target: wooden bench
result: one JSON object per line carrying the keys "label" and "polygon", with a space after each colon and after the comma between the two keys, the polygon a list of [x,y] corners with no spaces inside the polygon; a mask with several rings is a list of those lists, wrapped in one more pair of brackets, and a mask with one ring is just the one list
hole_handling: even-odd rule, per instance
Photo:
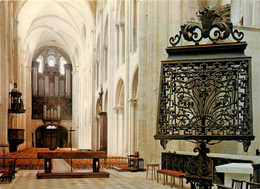
{"label": "wooden bench", "polygon": [[175,184],[175,178],[178,178],[179,180],[179,188],[182,188],[183,186],[183,179],[186,175],[185,173],[171,170],[157,170],[157,184],[159,181],[159,173],[162,174],[163,174],[163,182],[164,186],[165,184],[166,177],[170,176],[171,178],[171,186],[172,188],[173,184]]}

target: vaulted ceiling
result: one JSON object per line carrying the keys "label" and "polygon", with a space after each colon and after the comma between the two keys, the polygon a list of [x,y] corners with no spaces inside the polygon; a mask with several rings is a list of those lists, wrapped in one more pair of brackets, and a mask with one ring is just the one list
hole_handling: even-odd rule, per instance
{"label": "vaulted ceiling", "polygon": [[72,59],[72,62],[81,62],[80,57],[86,53],[87,49],[91,44],[91,30],[94,27],[96,15],[95,14],[97,5],[97,1],[85,0],[79,0],[75,1],[69,0],[42,0],[40,1],[32,0],[22,1],[17,3],[16,10],[18,21],[18,34],[21,44],[21,48],[26,53],[29,61],[41,49],[45,47],[54,47],[63,49]]}

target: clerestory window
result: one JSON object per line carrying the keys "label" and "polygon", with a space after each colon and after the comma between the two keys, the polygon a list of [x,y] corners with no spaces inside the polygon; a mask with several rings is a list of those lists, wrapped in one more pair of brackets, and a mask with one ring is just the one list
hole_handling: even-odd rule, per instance
{"label": "clerestory window", "polygon": [[51,56],[48,56],[48,60],[46,61],[48,61],[48,65],[51,67],[54,67],[56,63],[56,60],[54,56],[53,55],[49,55]]}
{"label": "clerestory window", "polygon": [[43,73],[43,65],[44,67],[43,60],[44,60],[42,55],[40,55],[37,59],[36,61],[39,63],[38,70],[39,73]]}

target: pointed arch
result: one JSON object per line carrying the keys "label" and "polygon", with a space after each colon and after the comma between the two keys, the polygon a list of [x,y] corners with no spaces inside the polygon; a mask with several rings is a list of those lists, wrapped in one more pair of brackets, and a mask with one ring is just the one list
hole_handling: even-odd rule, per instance
{"label": "pointed arch", "polygon": [[116,93],[116,102],[118,106],[120,105],[124,105],[124,83],[123,79],[119,78],[121,79],[118,81]]}

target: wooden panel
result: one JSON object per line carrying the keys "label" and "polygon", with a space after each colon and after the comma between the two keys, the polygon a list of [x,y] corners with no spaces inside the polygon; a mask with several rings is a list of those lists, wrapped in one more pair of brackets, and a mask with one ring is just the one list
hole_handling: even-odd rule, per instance
{"label": "wooden panel", "polygon": [[98,115],[100,115],[100,150],[107,151],[107,116],[106,112],[102,112]]}
{"label": "wooden panel", "polygon": [[100,158],[102,159],[107,158],[107,153],[103,151],[76,151],[58,152],[54,152],[50,151],[52,152],[38,152],[38,158],[41,159],[76,159],[87,159]]}

